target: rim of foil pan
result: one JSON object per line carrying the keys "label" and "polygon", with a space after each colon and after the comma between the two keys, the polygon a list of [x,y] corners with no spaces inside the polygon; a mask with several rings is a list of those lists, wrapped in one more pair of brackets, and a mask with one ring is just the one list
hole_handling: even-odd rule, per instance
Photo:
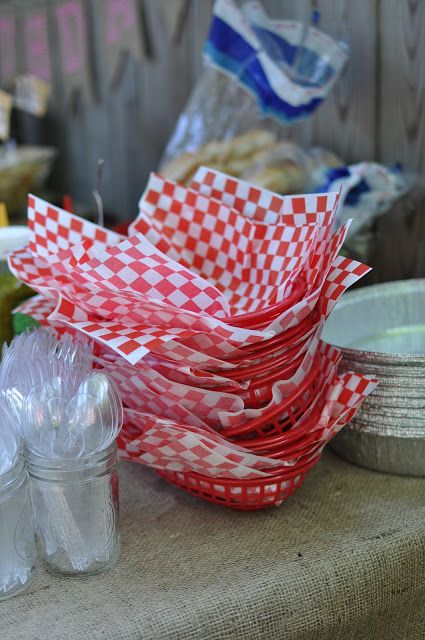
{"label": "rim of foil pan", "polygon": [[340,432],[331,443],[332,449],[345,459],[360,466],[398,475],[425,476],[425,279],[416,279],[375,285],[358,289],[343,296],[326,323],[323,339],[341,349],[343,357],[340,370],[357,370],[363,373],[370,373],[380,380],[378,387],[366,400],[355,419]]}
{"label": "rim of foil pan", "polygon": [[[345,358],[358,362],[375,361],[377,365],[389,365],[425,367],[425,279],[413,279],[363,287],[342,296],[326,323],[323,335],[323,340],[341,349]],[[390,340],[394,347],[389,349]]]}
{"label": "rim of foil pan", "polygon": [[357,465],[378,471],[404,476],[425,477],[425,438],[415,435],[413,431],[408,431],[401,436],[399,431],[391,431],[391,435],[380,433],[367,427],[363,428],[355,421],[344,428],[332,441],[331,446],[334,451],[343,458]]}

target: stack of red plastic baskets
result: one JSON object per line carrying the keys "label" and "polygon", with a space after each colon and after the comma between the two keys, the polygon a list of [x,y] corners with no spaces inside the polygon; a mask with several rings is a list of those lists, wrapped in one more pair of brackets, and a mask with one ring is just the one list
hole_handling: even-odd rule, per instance
{"label": "stack of red plastic baskets", "polygon": [[29,248],[14,253],[9,264],[16,274],[41,294],[18,310],[58,329],[81,332],[97,342],[98,364],[118,383],[126,409],[126,423],[118,440],[122,457],[151,466],[172,483],[207,500],[238,509],[257,509],[281,503],[300,486],[309,470],[317,462],[326,443],[351,418],[365,396],[374,389],[374,382],[356,373],[338,374],[339,353],[319,340],[325,319],[344,290],[368,271],[366,266],[338,255],[347,230],[331,231],[339,194],[326,194],[283,198],[203,167],[189,190],[153,174],[142,197],[139,216],[130,227],[128,238],[109,232],[34,198],[30,199],[29,224],[32,235]]}
{"label": "stack of red plastic baskets", "polygon": [[[228,356],[219,356],[232,367],[225,370],[211,366],[208,370],[242,386],[238,389],[231,385],[209,386],[201,377],[199,382],[202,389],[237,395],[242,399],[246,414],[253,413],[254,417],[241,418],[235,426],[226,425],[223,411],[219,419],[208,423],[226,439],[252,452],[284,463],[269,472],[266,478],[239,479],[232,477],[213,477],[190,470],[185,471],[159,470],[160,475],[189,492],[210,501],[243,510],[256,509],[280,503],[300,487],[311,467],[318,461],[323,446],[320,439],[323,432],[318,426],[330,389],[337,378],[338,355],[323,346],[319,349],[319,337],[323,318],[327,312],[319,297],[318,304],[312,306],[309,312],[284,330],[277,329],[276,335],[252,344],[242,346]],[[163,194],[172,201],[165,215],[160,199],[152,196],[158,184],[149,185],[140,203],[141,215],[133,227],[133,232],[137,227],[162,249],[174,253],[173,236],[166,224],[176,204],[175,185],[163,181]],[[254,311],[227,316],[224,321],[235,327],[261,331],[267,329],[284,314],[292,309],[310,293],[301,268],[297,277],[292,280],[292,291],[285,298]],[[193,187],[203,193],[229,205],[242,208],[248,203],[238,200],[238,190],[249,190],[251,196],[256,197],[256,190],[215,171],[202,168],[195,178]],[[290,380],[300,371],[308,348],[316,341],[304,376],[293,384],[293,390],[281,393],[279,401],[272,394],[279,394],[279,382]],[[191,260],[177,248],[176,257],[192,269],[197,262],[196,246]],[[347,271],[355,278],[366,272],[363,265],[351,264]],[[297,210],[304,222],[317,222],[317,218],[305,211]],[[324,363],[333,359],[327,381],[323,375]],[[258,207],[254,215],[263,219],[271,212]],[[182,195],[186,204],[194,205],[193,196],[189,191]],[[329,221],[324,214],[323,221],[328,224],[328,246],[332,245]],[[340,416],[338,428],[353,411]],[[334,250],[339,248],[345,234],[341,233]],[[295,215],[285,217],[293,223]],[[136,459],[142,449],[136,447]],[[134,459],[129,446],[129,457]],[[182,211],[176,206],[174,213]],[[282,210],[283,199],[279,203]]]}

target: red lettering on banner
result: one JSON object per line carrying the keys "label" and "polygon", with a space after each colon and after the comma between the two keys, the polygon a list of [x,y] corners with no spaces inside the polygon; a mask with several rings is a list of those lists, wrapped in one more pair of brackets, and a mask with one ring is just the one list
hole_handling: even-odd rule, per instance
{"label": "red lettering on banner", "polygon": [[31,74],[45,81],[50,81],[51,74],[48,42],[47,21],[46,15],[34,15],[27,19],[25,25],[25,43],[26,49],[27,71]]}
{"label": "red lettering on banner", "polygon": [[16,74],[15,36],[15,19],[11,16],[4,16],[0,18],[0,60],[1,78],[3,81],[7,81],[13,78]]}
{"label": "red lettering on banner", "polygon": [[85,36],[86,32],[85,17],[80,3],[73,0],[69,0],[60,6],[56,10],[61,41],[61,46],[63,61],[63,69],[65,74],[72,75],[78,72],[84,67],[85,61]]}
{"label": "red lettering on banner", "polygon": [[132,27],[136,19],[134,8],[134,4],[128,0],[107,0],[107,5],[106,9],[107,13],[107,42],[109,45],[114,44],[120,40],[120,33]]}

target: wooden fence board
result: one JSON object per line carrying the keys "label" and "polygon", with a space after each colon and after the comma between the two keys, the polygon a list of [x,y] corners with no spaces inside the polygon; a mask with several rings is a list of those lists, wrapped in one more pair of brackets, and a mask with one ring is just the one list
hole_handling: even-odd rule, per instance
{"label": "wooden fence board", "polygon": [[374,154],[375,116],[375,33],[376,29],[375,18],[375,0],[360,3],[347,0],[321,0],[317,3],[321,14],[320,24],[324,31],[339,39],[347,40],[351,52],[350,59],[328,98],[319,108],[312,120],[313,134],[313,142],[328,147],[338,153],[344,160],[351,162],[360,159],[371,160]]}
{"label": "wooden fence board", "polygon": [[421,0],[382,0],[381,11],[381,40],[380,101],[382,108],[380,116],[380,153],[383,161],[391,163],[398,160],[411,169],[418,171],[425,175],[425,70],[424,66],[425,50],[425,2]]}

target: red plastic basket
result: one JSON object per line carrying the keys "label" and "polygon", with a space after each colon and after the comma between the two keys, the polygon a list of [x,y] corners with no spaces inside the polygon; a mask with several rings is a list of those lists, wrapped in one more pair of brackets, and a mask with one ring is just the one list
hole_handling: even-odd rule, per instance
{"label": "red plastic basket", "polygon": [[[272,384],[278,380],[289,378],[296,370],[304,357],[305,353],[294,359],[296,355],[303,346],[299,343],[296,347],[287,350],[283,355],[246,366],[218,372],[228,378],[238,382],[249,382],[249,386],[245,389],[239,388],[229,384],[225,385],[214,386],[205,382],[200,377],[200,384],[194,385],[193,381],[183,382],[193,387],[196,386],[205,390],[220,393],[227,393],[239,396],[243,399],[247,407],[258,407],[265,403],[270,402],[272,395]],[[167,377],[172,380],[175,380],[174,376],[167,373]],[[179,378],[176,382],[182,382]]]}
{"label": "red plastic basket", "polygon": [[289,451],[292,452],[291,446],[300,449],[305,445],[307,441],[310,442],[310,436],[319,418],[322,407],[321,402],[315,408],[305,419],[301,419],[300,423],[293,426],[286,426],[284,431],[279,434],[268,435],[261,437],[241,439],[243,438],[237,438],[237,445],[250,449],[255,454],[278,458]]}
{"label": "red plastic basket", "polygon": [[240,436],[250,436],[253,438],[281,434],[298,421],[308,408],[319,391],[319,372],[320,362],[317,358],[314,364],[302,383],[292,394],[288,396],[278,405],[274,405],[263,413],[260,417],[247,421],[242,424],[235,427],[224,427],[221,433],[224,437],[236,440]]}
{"label": "red plastic basket", "polygon": [[230,357],[225,358],[226,361],[236,365],[240,362],[246,360],[259,361],[271,356],[276,356],[281,352],[285,352],[299,345],[303,340],[308,338],[317,321],[317,316],[314,314],[306,318],[298,325],[267,340],[239,348],[241,353]]}
{"label": "red plastic basket", "polygon": [[251,377],[245,374],[241,377],[236,377],[235,380],[243,380],[250,379],[250,383],[247,389],[238,391],[238,394],[244,401],[246,408],[259,408],[267,404],[272,400],[273,388],[274,383],[280,380],[289,379],[296,372],[302,361],[304,354],[301,354],[296,360],[286,364],[279,361],[268,367],[262,367],[260,373]]}
{"label": "red plastic basket", "polygon": [[263,509],[272,506],[278,506],[292,495],[303,483],[309,470],[315,465],[320,455],[302,465],[295,465],[291,467],[282,467],[271,476],[246,480],[223,478],[212,478],[193,472],[156,471],[159,475],[171,483],[187,492],[200,498],[229,508],[246,511]]}
{"label": "red plastic basket", "polygon": [[295,366],[296,368],[301,363],[305,354],[300,354],[295,360],[290,358],[294,354],[290,354],[289,360],[286,355],[270,359],[265,361],[261,360],[257,363],[242,367],[231,369],[225,372],[227,377],[235,381],[258,380],[260,381],[264,375],[275,373],[281,374],[281,378],[285,379]]}
{"label": "red plastic basket", "polygon": [[303,297],[306,289],[306,282],[302,279],[298,279],[295,283],[293,291],[288,297],[277,303],[262,309],[238,315],[224,317],[223,321],[233,326],[247,328],[262,328],[273,321],[282,313],[291,307]]}

